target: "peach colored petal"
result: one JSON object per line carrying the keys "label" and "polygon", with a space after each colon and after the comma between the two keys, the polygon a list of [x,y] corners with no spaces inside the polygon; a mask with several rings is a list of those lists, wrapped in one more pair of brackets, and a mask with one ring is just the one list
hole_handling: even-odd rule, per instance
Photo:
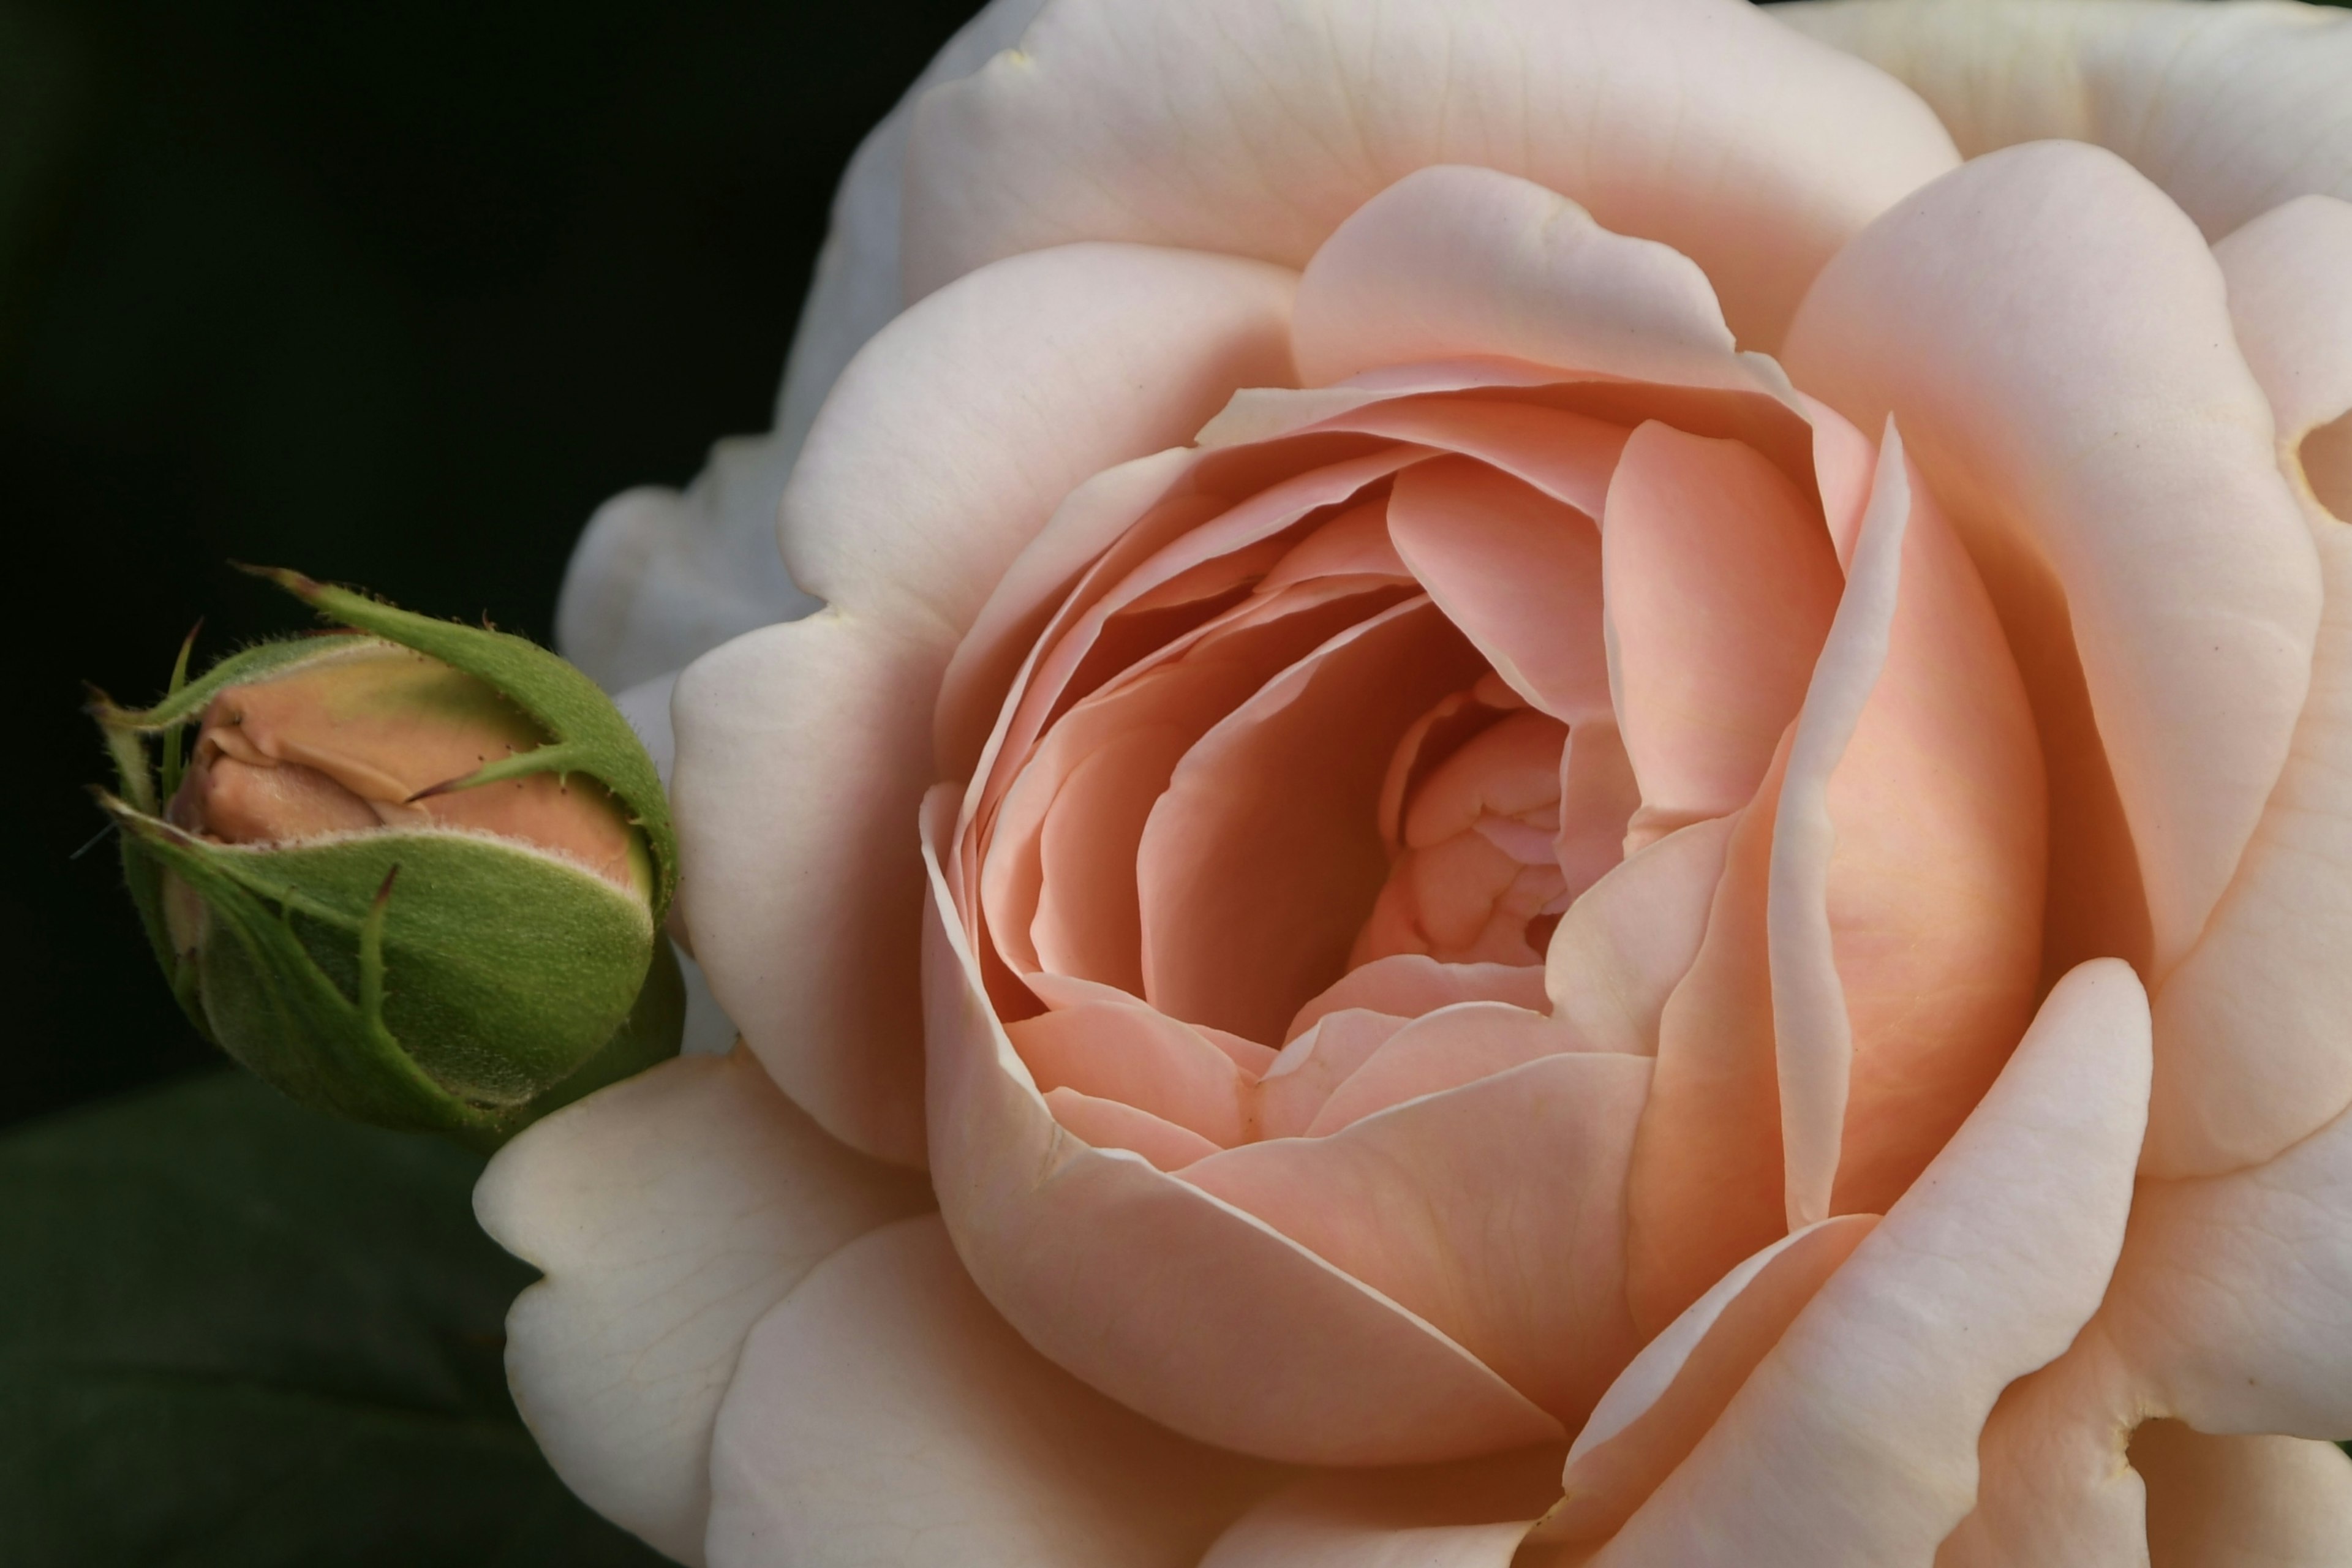
{"label": "peach colored petal", "polygon": [[1798,711],[1807,679],[1838,603],[1841,584],[1835,559],[1818,517],[1787,478],[1744,444],[1698,437],[1654,421],[1635,430],[1612,481],[1601,532],[1611,678],[1620,730],[1643,798],[1627,845],[1635,847],[1690,822],[1738,809],[1754,795],[1782,731]]}
{"label": "peach colored petal", "polygon": [[1370,1116],[1330,1135],[1256,1143],[1211,1155],[1182,1172],[1182,1179],[1264,1222],[1444,1331],[1572,1430],[1638,1344],[1624,1302],[1622,1173],[1651,1069],[1646,1059],[1610,1055],[1556,1055]]}
{"label": "peach colored petal", "polygon": [[[1786,358],[1800,381],[1865,428],[1898,413],[1912,456],[1981,560],[2049,730],[2049,700],[2074,651],[2138,854],[2153,931],[2155,973],[2164,974],[2194,941],[2234,868],[2283,762],[2306,690],[2321,595],[2311,547],[2271,450],[2270,413],[2233,342],[2219,270],[2194,228],[2159,192],[2109,153],[2053,142],[1987,155],[1920,192],[1858,237],[1821,276],[1791,332]],[[2054,584],[2074,633],[2062,642],[2051,624]]]}
{"label": "peach colored petal", "polygon": [[1546,1001],[1541,971],[1528,967],[1488,963],[1447,964],[1419,954],[1400,954],[1350,970],[1300,1010],[1286,1030],[1285,1040],[1296,1040],[1327,1015],[1346,1008],[1364,1008],[1410,1018],[1463,1001],[1495,1001],[1527,1008],[1542,1009]]}
{"label": "peach colored petal", "polygon": [[1840,1161],[1855,1046],[1845,989],[1837,966],[1828,883],[1838,834],[1830,814],[1830,786],[1885,669],[1902,580],[1906,538],[1913,510],[1899,434],[1890,415],[1879,448],[1879,462],[1835,616],[1814,668],[1794,730],[1775,815],[1767,905],[1768,946],[1788,1216],[1792,1230],[1828,1218]]}
{"label": "peach colored petal", "polygon": [[1533,1519],[1548,1506],[1558,1491],[1556,1450],[1530,1449],[1520,1454],[1415,1470],[1309,1475],[1256,1506],[1218,1539],[1200,1568],[1509,1568]]}
{"label": "peach colored petal", "polygon": [[1609,711],[1608,668],[1601,640],[1601,542],[1591,520],[1484,464],[1464,458],[1444,458],[1419,465],[1397,476],[1389,507],[1390,532],[1400,553],[1444,613],[1467,636],[1512,689],[1535,707],[1568,723]]}
{"label": "peach colored petal", "polygon": [[2120,153],[2185,208],[2209,237],[2220,237],[2274,205],[2313,191],[2352,196],[2352,119],[2341,86],[2352,72],[2352,26],[2322,6],[2286,4],[2212,5],[2172,0],[1839,0],[1775,8],[1777,19],[1880,66],[1924,95],[1969,158],[2016,142],[2054,138],[2093,142]]}
{"label": "peach colored petal", "polygon": [[[1007,772],[997,760],[1024,758],[1038,743],[1049,722],[1124,665],[1096,672],[1097,651],[1113,622],[1129,605],[1190,569],[1263,542],[1323,509],[1344,503],[1400,468],[1429,456],[1418,447],[1391,447],[1277,476],[1231,503],[1217,492],[1178,493],[1153,510],[1087,571],[1079,586],[1049,619],[986,743],[974,778],[982,781]],[[975,795],[973,811],[991,811],[1004,786],[1001,782]],[[1090,672],[1096,680],[1073,691],[1073,683]]]}
{"label": "peach colored petal", "polygon": [[1790,1235],[1737,1267],[1639,1353],[1604,1394],[1570,1450],[1560,1481],[1565,1496],[1533,1532],[1536,1542],[1599,1543],[1613,1534],[1694,1447],[1797,1314],[1877,1223],[1876,1215],[1847,1215],[1818,1223]]}
{"label": "peach colored petal", "polygon": [[934,721],[934,749],[941,777],[970,777],[1005,695],[1055,607],[1096,559],[1164,500],[1192,467],[1195,456],[1187,448],[1174,448],[1109,468],[1077,485],[1055,510],[1045,525],[1008,566],[952,656],[940,687]]}
{"label": "peach colored petal", "polygon": [[1549,944],[1543,977],[1554,1015],[1593,1049],[1654,1056],[1658,1048],[1661,1015],[1673,990],[1688,972],[1699,950],[1737,817],[1699,822],[1659,839],[1604,876],[1568,909]]}
{"label": "peach colored petal", "polygon": [[[2158,1069],[2144,1170],[2159,1177],[2212,1174],[2267,1159],[2352,1104],[2352,1047],[2343,1022],[2352,1012],[2352,976],[2339,959],[2352,935],[2352,892],[2343,870],[2352,860],[2352,542],[2341,521],[2312,510],[2308,515],[2325,585],[2325,605],[2308,696],[2286,763],[2232,882],[2199,943],[2156,992]],[[2307,432],[2352,408],[2352,204],[2311,196],[2262,218],[2217,247],[2241,342],[2279,418],[2279,461],[2292,478]]]}
{"label": "peach colored petal", "polygon": [[908,828],[930,773],[931,708],[950,653],[1009,562],[1071,488],[1097,470],[1181,440],[1236,381],[1285,380],[1289,279],[1261,266],[1129,247],[1093,247],[1024,257],[975,274],[899,317],[845,372],[785,496],[782,531],[794,579],[830,601],[824,613],[740,637],[688,668],[674,698],[683,906],[714,994],[787,1092],[851,1144],[903,1163],[922,1157],[915,953],[922,883]]}
{"label": "peach colored petal", "polygon": [[1814,480],[1841,569],[1849,569],[1865,515],[1877,463],[1877,447],[1844,417],[1817,399],[1801,395],[1800,401],[1812,429]]}
{"label": "peach colored petal", "polygon": [[1811,276],[1843,238],[1894,200],[1952,163],[1948,139],[1926,109],[1889,80],[1735,5],[1694,0],[1587,1],[1570,6],[1510,0],[1468,11],[1432,3],[1369,10],[1307,0],[1199,0],[1141,8],[1093,1],[1052,8],[1012,53],[922,104],[908,160],[905,267],[914,296],[993,258],[1080,237],[1127,238],[1303,262],[1349,214],[1408,174],[1436,163],[1475,164],[1526,177],[1579,201],[1610,229],[1662,241],[1696,260],[1715,281],[1735,330],[1769,345]]}
{"label": "peach colored petal", "polygon": [[1246,1081],[1231,1058],[1194,1030],[1139,1003],[1091,1002],[1007,1024],[1007,1034],[1042,1090],[1066,1087],[1091,1097],[1119,1101],[1190,1130],[1216,1144],[1229,1146],[1248,1137]]}
{"label": "peach colored petal", "polygon": [[1321,525],[1282,555],[1256,590],[1265,594],[1317,576],[1383,576],[1409,582],[1412,574],[1389,541],[1384,499],[1359,504]]}
{"label": "peach colored petal", "polygon": [[600,1511],[678,1560],[699,1564],[709,1505],[710,1433],[752,1324],[827,1256],[862,1234],[930,1206],[921,1178],[873,1162],[836,1142],[775,1089],[755,1058],[740,1047],[725,1057],[681,1057],[536,1122],[494,1157],[475,1190],[475,1211],[486,1232],[547,1275],[519,1296],[507,1320],[509,1379],[527,1424],[566,1484]]}
{"label": "peach colored petal", "polygon": [[1259,1131],[1266,1139],[1304,1136],[1332,1092],[1412,1019],[1357,1006],[1321,1012],[1309,1027],[1290,1040],[1256,1085]]}
{"label": "peach colored petal", "polygon": [[938,857],[955,826],[958,791],[941,785],[927,800],[921,826],[933,892],[924,949],[931,1152],[948,1226],[982,1289],[1030,1344],[1114,1399],[1201,1441],[1298,1462],[1360,1465],[1427,1462],[1565,1439],[1558,1423],[1426,1321],[1247,1215],[1129,1154],[1093,1149],[1058,1129],[981,990],[977,960],[950,907]]}
{"label": "peach colored petal", "polygon": [[1306,1131],[1309,1138],[1324,1137],[1405,1101],[1477,1081],[1546,1057],[1580,1049],[1580,1041],[1543,1014],[1493,1002],[1470,1002],[1438,1010],[1409,1021],[1336,1085]]}
{"label": "peach colored petal", "polygon": [[1753,805],[1730,819],[1721,873],[1713,887],[1697,953],[1665,998],[1657,1025],[1656,1072],[1629,1177],[1628,1294],[1636,1322],[1647,1336],[1661,1330],[1739,1261],[1785,1232],[1785,1195],[1765,921],[1772,815],[1780,784],[1770,774]]}
{"label": "peach colored petal", "polygon": [[1376,578],[1309,579],[1271,595],[1250,597],[1185,637],[1138,660],[1062,715],[1013,776],[988,838],[980,887],[996,943],[1017,970],[1055,969],[1141,992],[1141,945],[1135,875],[1137,851],[1150,811],[1180,761],[1200,739],[1260,687],[1328,639],[1411,590]]}
{"label": "peach colored petal", "polygon": [[1374,816],[1381,783],[1398,737],[1425,708],[1476,676],[1479,661],[1432,605],[1418,597],[1352,627],[1276,678],[1208,732],[1179,765],[1144,829],[1136,868],[1142,914],[1144,995],[1164,1012],[1265,1041],[1276,1038],[1302,1003],[1339,976],[1356,930],[1388,870]]}
{"label": "peach colored petal", "polygon": [[1176,1171],[1218,1151],[1220,1145],[1189,1129],[1118,1100],[1097,1098],[1065,1086],[1045,1091],[1045,1103],[1057,1124],[1097,1149],[1128,1151],[1139,1155],[1162,1171]]}
{"label": "peach colored petal", "polygon": [[1595,1568],[1637,1563],[1799,1563],[1830,1568],[1926,1561],[1974,1502],[1979,1435],[2005,1384],[2057,1357],[2100,1303],[2132,1207],[2132,1172],[2145,1120],[2149,1065],[2146,998],[2126,964],[2102,960],[2063,979],[1997,1083],[1926,1173],[1812,1298],[1685,1459],[1592,1561]]}
{"label": "peach colored petal", "polygon": [[922,1218],[879,1229],[829,1258],[758,1322],[719,1418],[713,1447],[709,1561],[714,1568],[1165,1568],[1191,1563],[1227,1524],[1285,1478],[1279,1468],[1189,1443],[1097,1395],[1027,1349],[973,1288],[937,1219]]}
{"label": "peach colored petal", "polygon": [[1304,385],[1323,386],[1383,366],[1491,354],[1640,380],[1746,385],[1714,291],[1697,264],[1666,245],[1609,232],[1576,204],[1538,184],[1494,169],[1454,164],[1421,169],[1374,195],[1342,222],[1307,262],[1293,321],[1294,353]]}
{"label": "peach colored petal", "polygon": [[1379,436],[1448,451],[1475,459],[1596,520],[1601,516],[1610,479],[1630,431],[1627,426],[1569,410],[1465,396],[1388,398],[1319,423],[1319,428]]}
{"label": "peach colored petal", "polygon": [[1567,898],[1576,900],[1623,860],[1627,827],[1640,805],[1640,789],[1614,718],[1595,717],[1578,724],[1560,757],[1559,825],[1551,850],[1564,879]]}

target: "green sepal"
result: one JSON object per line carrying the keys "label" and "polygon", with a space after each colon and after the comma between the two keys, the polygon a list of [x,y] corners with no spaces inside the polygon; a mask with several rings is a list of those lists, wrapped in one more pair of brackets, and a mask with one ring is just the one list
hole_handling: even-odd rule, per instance
{"label": "green sepal", "polygon": [[620,802],[646,838],[655,871],[654,920],[665,919],[677,882],[677,847],[665,792],[641,742],[603,689],[576,668],[523,637],[406,611],[286,569],[248,567],[248,572],[278,584],[330,619],[429,656],[485,682],[539,725],[551,742],[436,787],[432,794],[461,789],[534,772],[583,773],[596,780]]}
{"label": "green sepal", "polygon": [[[599,1058],[631,1016],[660,938],[642,902],[593,873],[516,842],[447,829],[390,829],[280,846],[229,846],[204,840],[107,797],[125,837],[126,861],[152,860],[156,882],[174,876],[201,900],[209,927],[194,954],[174,954],[166,973],[187,977],[207,1034],[245,1065],[298,1100],[381,1125],[434,1130],[491,1142],[536,1115],[531,1105]],[[624,1047],[642,1065],[677,1049],[674,1032],[665,1051],[641,1042]]]}

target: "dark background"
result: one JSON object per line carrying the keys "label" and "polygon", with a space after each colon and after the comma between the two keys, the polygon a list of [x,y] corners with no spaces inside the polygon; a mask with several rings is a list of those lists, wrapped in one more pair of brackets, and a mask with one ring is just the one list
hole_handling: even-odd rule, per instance
{"label": "dark background", "polygon": [[856,141],[971,10],[975,0],[515,0],[355,5],[305,0],[0,0],[0,539],[5,539],[7,875],[0,879],[0,1124],[216,1062],[175,1011],[121,894],[110,845],[71,858],[101,825],[85,788],[106,773],[80,682],[142,702],[159,694],[180,637],[203,616],[199,658],[307,623],[298,606],[226,568],[231,559],[295,565],[446,616],[482,616],[545,640],[568,548],[597,502],[633,483],[686,481],[715,437],[764,427],[835,180]]}

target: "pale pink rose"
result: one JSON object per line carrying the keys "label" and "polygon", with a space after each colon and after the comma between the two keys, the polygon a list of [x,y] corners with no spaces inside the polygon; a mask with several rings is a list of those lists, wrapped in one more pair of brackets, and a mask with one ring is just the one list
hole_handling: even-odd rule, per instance
{"label": "pale pink rose", "polygon": [[[571,648],[656,726],[672,689],[685,921],[740,1048],[675,1062],[541,1122],[498,1157],[477,1194],[485,1226],[547,1273],[509,1320],[516,1395],[557,1468],[588,1501],[683,1562],[1015,1568],[2315,1564],[2351,1558],[2352,1265],[2352,20],[2296,5],[1840,0],[1764,12],[1711,0],[998,0],[858,155],[770,440],[722,449],[695,490],[621,497],[591,528],[566,589]],[[755,564],[780,488],[782,562]]]}

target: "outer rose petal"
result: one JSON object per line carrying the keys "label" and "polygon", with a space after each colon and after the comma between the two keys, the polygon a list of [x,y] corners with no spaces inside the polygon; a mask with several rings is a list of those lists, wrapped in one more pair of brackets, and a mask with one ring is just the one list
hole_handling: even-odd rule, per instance
{"label": "outer rose petal", "polygon": [[2054,137],[2093,142],[2119,153],[2165,190],[2211,237],[2220,237],[2274,205],[2310,192],[2352,196],[2352,102],[2343,86],[2352,76],[2352,22],[2321,6],[2284,4],[2212,4],[2187,0],[1813,0],[1773,8],[1772,16],[1801,32],[1848,50],[1894,74],[1925,96],[1969,157],[2018,142]]}
{"label": "outer rose petal", "polygon": [[2153,1406],[2213,1433],[2273,1433],[2331,1440],[2352,1432],[2352,1110],[2264,1165],[2224,1176],[2144,1184],[2103,1322]]}
{"label": "outer rose petal", "polygon": [[1593,1568],[1669,1563],[1680,1568],[1763,1563],[1861,1568],[1924,1560],[1969,1510],[1975,1492],[1978,1435],[2004,1384],[2056,1357],[2100,1303],[2132,1205],[2132,1171],[2144,1123],[2149,1061],[2145,997],[2127,965],[2100,960],[2063,979],[1999,1080],[1945,1150],[1801,1312],[1694,1451],[1592,1562]]}
{"label": "outer rose petal", "polygon": [[1558,1450],[1532,1449],[1515,1455],[1420,1470],[1313,1475],[1265,1500],[1221,1536],[1200,1568],[1508,1568],[1531,1523],[1558,1496]]}
{"label": "outer rose petal", "polygon": [[826,1255],[865,1232],[930,1206],[921,1178],[876,1163],[835,1142],[778,1092],[754,1058],[740,1047],[728,1057],[681,1057],[537,1122],[497,1154],[475,1191],[475,1208],[485,1231],[549,1276],[520,1294],[508,1318],[509,1382],[531,1430],[566,1483],[598,1510],[678,1560],[699,1564],[708,1507],[709,1434],[751,1325]]}
{"label": "outer rose petal", "polygon": [[915,102],[934,85],[964,76],[1019,37],[1044,0],[992,0],[950,40],[854,153],[834,197],[830,226],[793,340],[771,432],[718,442],[696,480],[683,493],[655,487],[635,488],[604,502],[584,530],[567,567],[557,612],[558,644],[566,656],[613,690],[676,668],[736,635],[812,610],[816,602],[793,584],[772,544],[776,503],[812,422],[833,383],[863,343],[898,313],[901,169]]}
{"label": "outer rose petal", "polygon": [[2160,975],[2192,944],[2235,867],[2282,764],[2307,687],[2321,595],[2311,545],[2270,450],[2270,411],[2233,345],[2219,271],[2198,235],[2161,194],[2111,155],[2073,143],[2042,143],[1983,157],[1921,192],[1858,237],[1821,276],[1791,332],[1786,358],[1796,379],[1867,429],[1896,413],[1912,453],[1970,544],[2012,634],[2062,792],[2089,787],[2049,738],[2074,650],[2138,854]]}
{"label": "outer rose petal", "polygon": [[841,379],[783,502],[784,552],[797,580],[829,599],[827,612],[740,637],[686,670],[673,703],[679,749],[676,783],[687,917],[714,994],[785,1090],[845,1142],[903,1163],[921,1160],[920,1034],[916,976],[922,876],[908,828],[931,771],[932,700],[955,645],[1006,564],[1070,489],[1097,470],[1181,440],[1240,383],[1286,380],[1289,277],[1260,264],[1129,247],[1095,246],[1022,257],[974,275],[908,311],[877,337]]}
{"label": "outer rose petal", "polygon": [[1015,52],[924,100],[909,153],[905,266],[912,296],[997,257],[1084,237],[1132,238],[1302,263],[1349,213],[1405,175],[1433,163],[1475,164],[1526,177],[1576,199],[1609,229],[1664,241],[1706,268],[1736,331],[1769,348],[1813,271],[1861,224],[1953,161],[1946,132],[1907,92],[1738,5],[1715,0],[1521,0],[1370,6],[1316,0],[1192,0],[1153,5],[1068,0],[1046,11]]}
{"label": "outer rose petal", "polygon": [[1682,384],[1706,384],[1716,378],[1745,391],[1754,378],[1737,373],[1734,342],[1706,276],[1694,261],[1665,245],[1610,233],[1576,205],[1537,184],[1490,169],[1443,164],[1409,174],[1351,214],[1315,253],[1303,272],[1293,331],[1302,384],[1318,387],[1389,365],[1490,355]]}
{"label": "outer rose petal", "polygon": [[[2268,1159],[2352,1103],[2352,974],[2340,958],[2352,942],[2352,537],[2342,521],[2314,510],[2309,517],[2326,587],[2325,611],[2305,705],[2287,762],[2233,881],[2200,942],[2155,995],[2158,1063],[2144,1169],[2158,1176],[2211,1174]],[[2292,479],[2299,471],[2296,454],[2310,431],[2352,408],[2352,204],[2310,196],[2255,221],[2218,247],[2240,340],[2278,416],[2279,461]]]}
{"label": "outer rose petal", "polygon": [[1102,1398],[1028,1350],[973,1289],[936,1218],[920,1218],[877,1231],[824,1262],[753,1330],[713,1442],[709,1560],[714,1568],[1189,1568],[1221,1528],[1282,1478],[1279,1468],[1189,1443]]}
{"label": "outer rose petal", "polygon": [[923,833],[933,897],[924,937],[931,1151],[948,1224],[980,1287],[1033,1345],[1111,1396],[1201,1440],[1297,1462],[1358,1465],[1429,1462],[1564,1439],[1559,1425],[1433,1326],[1250,1216],[1126,1153],[1087,1147],[1058,1128],[989,1005],[937,860],[955,825],[958,791],[941,785],[924,803]]}
{"label": "outer rose petal", "polygon": [[2319,1568],[2352,1558],[2352,1465],[2333,1444],[2273,1436],[2210,1436],[2173,1420],[2150,1418],[2162,1406],[2139,1391],[2102,1322],[2094,1321],[2060,1361],[2011,1386],[1985,1426],[1978,1504],[1938,1550],[1936,1568],[2216,1568],[2241,1563]]}

